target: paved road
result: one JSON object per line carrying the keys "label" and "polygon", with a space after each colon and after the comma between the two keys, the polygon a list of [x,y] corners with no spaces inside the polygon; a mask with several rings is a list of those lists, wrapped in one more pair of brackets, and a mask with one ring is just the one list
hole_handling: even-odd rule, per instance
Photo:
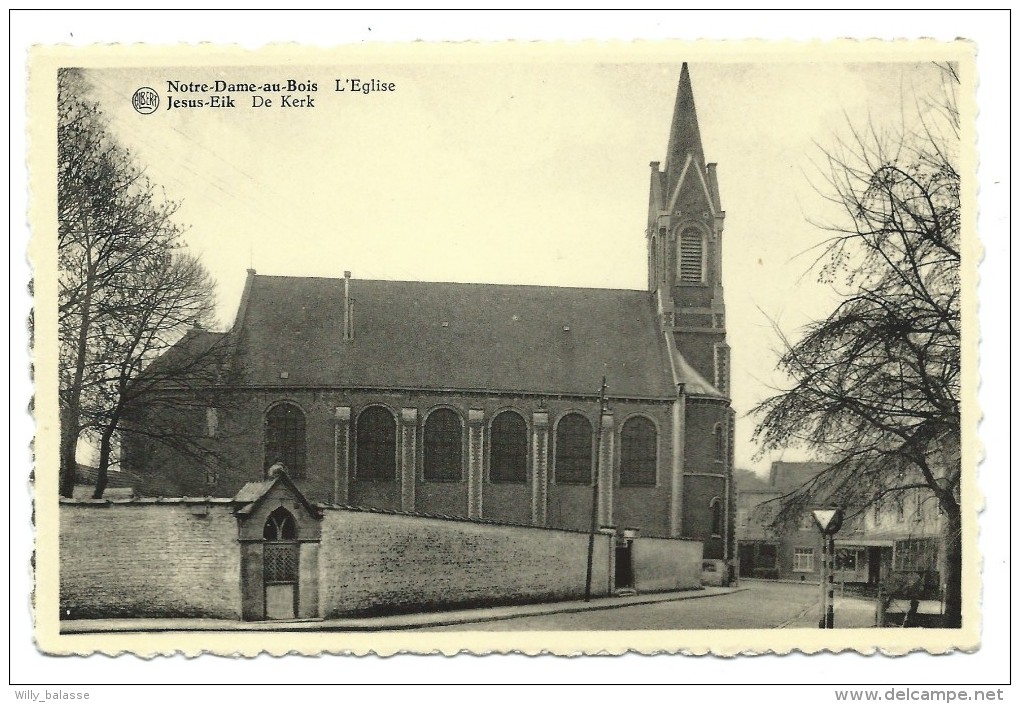
{"label": "paved road", "polygon": [[[696,599],[629,606],[616,609],[526,617],[490,622],[424,628],[420,630],[453,631],[500,631],[714,629],[816,628],[820,613],[820,587],[813,585],[745,581],[746,590],[730,594]],[[837,598],[835,620],[837,628],[868,627],[874,625],[874,607],[870,602]]]}

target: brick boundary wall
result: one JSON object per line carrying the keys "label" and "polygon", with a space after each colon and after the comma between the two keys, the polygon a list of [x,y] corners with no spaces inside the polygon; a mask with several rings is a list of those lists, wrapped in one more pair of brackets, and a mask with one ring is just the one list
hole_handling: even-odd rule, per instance
{"label": "brick boundary wall", "polygon": [[112,617],[205,617],[239,619],[241,615],[240,578],[240,553],[237,538],[237,522],[229,503],[156,503],[152,500],[123,503],[91,502],[60,502],[60,616],[64,619]]}
{"label": "brick boundary wall", "polygon": [[[320,559],[320,603],[323,616],[386,614],[484,605],[553,601],[580,597],[584,595],[588,534],[572,531],[335,509],[327,509],[323,520]],[[595,541],[592,594],[605,597],[611,590],[613,535],[599,534]]]}
{"label": "brick boundary wall", "polygon": [[635,588],[640,592],[648,592],[693,589],[700,589],[702,585],[701,578],[703,545],[700,541],[685,539],[672,539],[641,537],[634,540],[632,548],[632,560]]}
{"label": "brick boundary wall", "polygon": [[[403,613],[475,606],[578,599],[584,594],[588,534],[574,531],[328,506],[323,508],[317,575],[303,575],[301,589],[318,589],[318,616],[325,617]],[[235,503],[230,499],[136,499],[124,501],[62,501],[60,516],[60,618],[201,617],[241,619],[241,554]],[[642,591],[699,588],[701,542],[641,537],[634,544],[635,586]],[[592,594],[597,597],[610,594],[615,567],[614,537],[611,532],[596,535],[593,564]]]}

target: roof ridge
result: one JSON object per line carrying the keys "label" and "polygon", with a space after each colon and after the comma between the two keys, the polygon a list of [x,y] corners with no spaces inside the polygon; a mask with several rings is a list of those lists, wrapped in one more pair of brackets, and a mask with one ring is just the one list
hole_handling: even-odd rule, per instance
{"label": "roof ridge", "polygon": [[[510,283],[490,282],[468,282],[399,279],[370,279],[352,278],[351,283],[389,283],[406,284],[471,286],[546,289],[617,292],[649,294],[648,290],[644,288],[611,288],[571,285]],[[255,274],[256,279],[271,279],[335,281],[339,283],[344,281],[344,277],[308,276],[300,276],[269,274]]]}

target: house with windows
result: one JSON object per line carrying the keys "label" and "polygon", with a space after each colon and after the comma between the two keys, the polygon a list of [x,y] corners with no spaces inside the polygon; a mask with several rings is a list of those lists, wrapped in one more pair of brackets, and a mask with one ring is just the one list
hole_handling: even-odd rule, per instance
{"label": "house with windows", "polygon": [[737,514],[736,526],[739,573],[741,577],[806,581],[818,581],[821,573],[821,538],[810,509],[806,507],[795,522],[774,526],[773,521],[784,497],[810,481],[827,466],[823,463],[777,461],[772,463],[767,479],[746,471],[740,473],[737,482],[736,510]]}
{"label": "house with windows", "polygon": [[[944,512],[934,492],[927,488],[922,477],[900,476],[899,481],[903,486],[914,485],[904,491],[890,494],[870,506],[860,518],[862,530],[852,534],[836,536],[837,571],[843,556],[844,582],[863,582],[871,586],[883,585],[922,598],[942,598],[946,574],[944,543],[946,524]],[[928,454],[930,466],[945,474],[960,467],[960,438],[945,434],[933,442]]]}
{"label": "house with windows", "polygon": [[[250,270],[232,328],[225,333],[196,330],[181,341],[174,355],[215,345],[225,348],[216,404],[175,415],[209,450],[205,462],[185,457],[161,440],[164,418],[140,406],[131,417],[138,430],[125,438],[124,465],[142,479],[140,490],[155,496],[234,496],[247,483],[265,481],[273,467],[283,468],[301,494],[314,503],[571,530],[589,530],[595,483],[597,522],[629,535],[702,540],[705,559],[732,559],[732,482],[734,416],[729,397],[730,376],[721,262],[724,218],[715,167],[705,160],[688,67],[683,65],[664,162],[651,162],[648,220],[634,235],[621,234],[621,245],[647,248],[647,289],[627,290],[357,279],[349,271],[333,279],[266,275]],[[609,384],[605,404],[599,404],[602,377]],[[165,388],[158,393],[188,395],[193,390]]]}
{"label": "house with windows", "polygon": [[[843,507],[847,517],[835,537],[834,578],[836,583],[874,591],[881,585],[914,584],[924,596],[933,597],[939,593],[944,568],[941,548],[943,515],[933,492],[920,486],[915,486],[864,507]],[[746,471],[738,471],[736,478],[736,532],[739,573],[741,577],[808,581],[818,581],[821,574],[822,546],[820,533],[812,516],[812,508],[821,508],[824,502],[804,507],[797,521],[775,526],[773,519],[783,498],[809,482],[828,465],[816,462],[773,462],[767,479]],[[947,443],[954,447],[947,454],[959,462],[959,444]],[[921,482],[910,482],[901,477],[904,485]]]}
{"label": "house with windows", "polygon": [[741,578],[779,579],[779,563],[780,541],[771,526],[771,512],[763,508],[776,502],[783,496],[783,492],[750,470],[739,469],[734,472],[735,500],[735,525],[738,573]]}

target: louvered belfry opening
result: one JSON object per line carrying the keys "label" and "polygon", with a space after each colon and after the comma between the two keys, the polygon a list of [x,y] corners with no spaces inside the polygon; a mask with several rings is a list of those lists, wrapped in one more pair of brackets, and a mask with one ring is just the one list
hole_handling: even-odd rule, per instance
{"label": "louvered belfry opening", "polygon": [[694,227],[689,227],[682,230],[680,237],[679,273],[681,281],[685,283],[701,283],[704,279],[704,254],[703,235],[701,231]]}

